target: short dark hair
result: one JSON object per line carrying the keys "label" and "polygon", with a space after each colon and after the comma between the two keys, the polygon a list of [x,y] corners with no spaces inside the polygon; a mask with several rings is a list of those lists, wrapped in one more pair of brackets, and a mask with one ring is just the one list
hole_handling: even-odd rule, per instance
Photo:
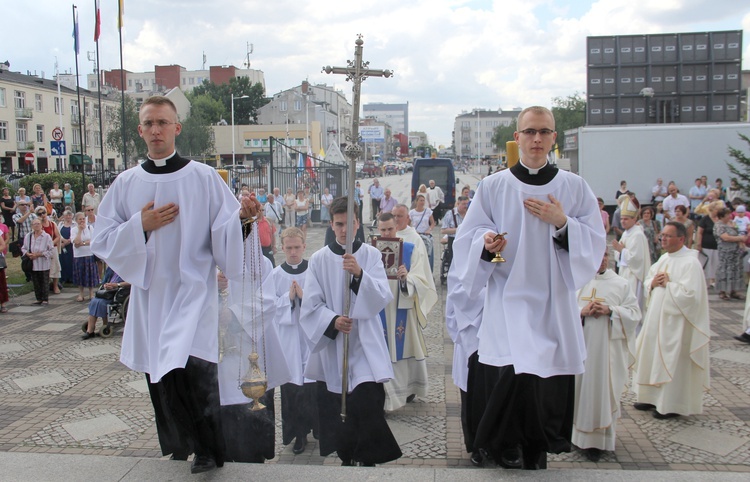
{"label": "short dark hair", "polygon": [[678,210],[682,212],[682,214],[687,214],[687,208],[683,205],[679,205],[675,206],[675,211],[679,211]]}
{"label": "short dark hair", "polygon": [[[640,216],[642,219],[644,211],[649,211],[651,214],[652,218],[655,218],[655,210],[653,207],[649,206],[644,206],[646,207],[642,207],[640,212]],[[684,206],[679,206],[682,207]]]}
{"label": "short dark hair", "polygon": [[667,226],[673,226],[676,230],[677,236],[686,238],[687,236],[687,230],[683,224],[675,221],[670,221],[665,224],[665,228]]}
{"label": "short dark hair", "polygon": [[459,196],[457,199],[457,201],[461,202],[462,201],[469,201],[469,198],[466,196]]}
{"label": "short dark hair", "polygon": [[359,212],[356,202],[353,206],[349,206],[347,197],[342,196],[334,199],[331,204],[329,209],[331,217],[337,214],[345,214],[349,213],[354,215],[357,219]]}
{"label": "short dark hair", "polygon": [[379,214],[378,219],[379,222],[385,222],[390,221],[395,219],[392,213],[390,212],[384,212]]}
{"label": "short dark hair", "polygon": [[721,208],[717,213],[717,217],[720,218],[721,218],[729,214],[733,211],[727,208]]}

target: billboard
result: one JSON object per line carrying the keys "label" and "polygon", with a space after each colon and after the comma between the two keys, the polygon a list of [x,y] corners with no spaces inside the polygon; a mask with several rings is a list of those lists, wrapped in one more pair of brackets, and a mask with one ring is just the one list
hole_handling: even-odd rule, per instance
{"label": "billboard", "polygon": [[359,131],[362,141],[367,142],[381,142],[381,143],[385,141],[385,126],[361,126]]}

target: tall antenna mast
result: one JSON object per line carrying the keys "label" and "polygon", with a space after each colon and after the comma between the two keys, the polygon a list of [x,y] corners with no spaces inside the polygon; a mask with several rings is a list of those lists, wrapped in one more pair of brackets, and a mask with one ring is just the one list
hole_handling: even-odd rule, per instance
{"label": "tall antenna mast", "polygon": [[244,64],[245,68],[249,69],[251,64],[250,61],[250,56],[253,52],[254,48],[253,44],[249,42],[247,42],[247,49],[246,60]]}

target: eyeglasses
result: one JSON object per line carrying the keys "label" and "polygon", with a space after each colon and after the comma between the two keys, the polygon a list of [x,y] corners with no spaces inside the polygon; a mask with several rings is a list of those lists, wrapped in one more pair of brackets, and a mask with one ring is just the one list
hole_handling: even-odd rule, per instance
{"label": "eyeglasses", "polygon": [[555,131],[548,129],[535,129],[530,128],[519,131],[525,135],[531,136],[533,137],[539,134],[543,137],[549,136],[553,134]]}
{"label": "eyeglasses", "polygon": [[161,129],[165,128],[170,125],[177,124],[177,122],[170,122],[163,120],[160,120],[156,121],[145,121],[139,124],[145,129],[150,129],[155,126],[159,127]]}

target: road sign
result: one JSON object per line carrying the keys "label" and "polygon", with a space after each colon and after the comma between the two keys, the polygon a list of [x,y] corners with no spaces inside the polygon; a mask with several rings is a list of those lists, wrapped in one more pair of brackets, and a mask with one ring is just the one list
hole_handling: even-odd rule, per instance
{"label": "road sign", "polygon": [[62,129],[58,127],[55,127],[52,132],[52,136],[54,140],[59,141],[63,139],[64,135]]}
{"label": "road sign", "polygon": [[50,141],[50,151],[53,156],[63,156],[67,155],[66,152],[66,142],[61,140],[59,141]]}
{"label": "road sign", "polygon": [[35,159],[35,155],[33,153],[29,152],[25,154],[24,159],[25,163],[28,164],[33,164]]}

